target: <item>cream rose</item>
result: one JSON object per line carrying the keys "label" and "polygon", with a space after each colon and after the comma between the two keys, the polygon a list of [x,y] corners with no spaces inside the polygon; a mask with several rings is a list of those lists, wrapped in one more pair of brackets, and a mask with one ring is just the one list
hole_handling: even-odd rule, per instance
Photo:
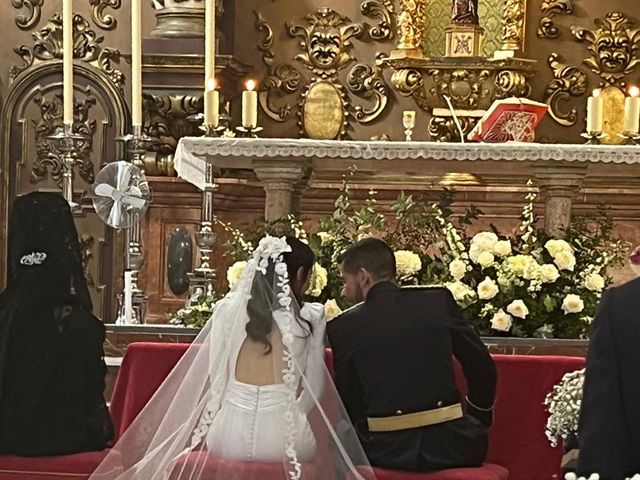
{"label": "cream rose", "polygon": [[399,250],[394,253],[396,264],[397,275],[401,278],[411,277],[420,271],[422,264],[419,256],[411,251],[403,250]]}
{"label": "cream rose", "polygon": [[596,273],[592,273],[585,278],[584,286],[589,290],[595,292],[599,292],[603,290],[605,286],[605,280],[601,275]]}
{"label": "cream rose", "polygon": [[227,278],[230,290],[235,286],[242,276],[245,270],[247,265],[247,261],[238,261],[229,267],[227,271]]}
{"label": "cream rose", "polygon": [[541,275],[540,266],[535,260],[526,264],[523,273],[523,278],[530,280],[539,279]]}
{"label": "cream rose", "polygon": [[466,272],[466,266],[464,262],[458,259],[455,259],[450,263],[449,268],[449,272],[455,281],[461,280],[465,276]]}
{"label": "cream rose", "polygon": [[492,251],[495,245],[498,241],[498,238],[496,234],[492,232],[480,232],[473,237],[471,241],[471,245],[478,245],[482,251]]}
{"label": "cream rose", "polygon": [[557,240],[553,239],[545,242],[545,247],[551,256],[555,258],[559,253],[564,252],[568,252],[572,253],[573,249],[569,243],[563,240]]}
{"label": "cream rose", "polygon": [[446,284],[446,286],[451,292],[454,298],[457,302],[461,302],[465,300],[465,299],[474,295],[473,290],[469,286],[462,282],[458,281]]}
{"label": "cream rose", "polygon": [[532,263],[538,263],[529,255],[515,255],[507,259],[507,264],[512,271],[518,276],[523,276],[528,265]]}
{"label": "cream rose", "polygon": [[481,253],[478,257],[478,262],[483,268],[487,268],[491,266],[495,263],[495,258],[493,254],[487,251]]}
{"label": "cream rose", "polygon": [[470,258],[472,262],[477,263],[479,255],[484,252],[483,251],[482,249],[479,245],[475,244],[471,244],[470,248],[469,249],[469,258]]}
{"label": "cream rose", "polygon": [[341,314],[342,312],[335,299],[331,299],[326,302],[324,306],[325,316],[327,322],[332,320]]}
{"label": "cream rose", "polygon": [[568,294],[564,299],[561,307],[565,314],[576,313],[580,313],[584,308],[584,303],[580,296],[573,294]]}
{"label": "cream rose", "polygon": [[556,267],[552,264],[545,264],[540,267],[540,278],[543,283],[554,283],[558,279],[560,275]]}
{"label": "cream rose", "polygon": [[574,254],[570,251],[561,251],[556,255],[553,262],[557,265],[560,270],[564,270],[573,271],[576,264],[576,260]]}
{"label": "cream rose", "polygon": [[484,277],[486,278],[478,285],[477,289],[478,297],[483,300],[489,300],[495,297],[499,291],[498,287],[494,281],[488,277]]}
{"label": "cream rose", "polygon": [[493,250],[494,254],[501,257],[506,257],[512,253],[512,248],[510,240],[500,240],[494,245]]}
{"label": "cream rose", "polygon": [[530,313],[525,303],[521,300],[515,300],[507,306],[507,312],[516,317],[523,319]]}
{"label": "cream rose", "polygon": [[510,314],[505,313],[503,309],[500,309],[493,317],[491,320],[491,326],[494,330],[505,331],[509,331],[512,325],[512,318]]}

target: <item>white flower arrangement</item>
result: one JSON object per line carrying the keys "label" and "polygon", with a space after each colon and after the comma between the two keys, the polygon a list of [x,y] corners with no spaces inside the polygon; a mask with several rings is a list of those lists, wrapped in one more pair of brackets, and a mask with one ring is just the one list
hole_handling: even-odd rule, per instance
{"label": "white flower arrangement", "polygon": [[410,278],[418,273],[422,267],[422,263],[419,255],[407,250],[400,250],[393,253],[395,254],[397,276],[402,279]]}
{"label": "white flower arrangement", "polygon": [[560,441],[566,441],[568,438],[577,434],[579,416],[580,412],[583,391],[584,375],[585,369],[575,371],[565,374],[562,379],[545,398],[544,404],[550,414],[547,421],[545,433],[552,446],[556,447]]}

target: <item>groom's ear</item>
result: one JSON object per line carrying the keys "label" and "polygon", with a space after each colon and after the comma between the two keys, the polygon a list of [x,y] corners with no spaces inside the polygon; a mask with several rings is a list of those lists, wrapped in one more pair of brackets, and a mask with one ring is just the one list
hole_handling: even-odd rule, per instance
{"label": "groom's ear", "polygon": [[367,270],[363,267],[361,267],[358,272],[358,279],[362,286],[370,286],[371,284],[373,279],[369,271]]}

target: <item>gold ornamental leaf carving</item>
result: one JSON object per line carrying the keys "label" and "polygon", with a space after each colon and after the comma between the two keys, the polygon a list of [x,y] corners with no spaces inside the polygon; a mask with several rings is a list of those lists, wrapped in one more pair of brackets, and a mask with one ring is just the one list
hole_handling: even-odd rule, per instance
{"label": "gold ornamental leaf carving", "polygon": [[303,124],[304,132],[310,139],[338,139],[343,133],[345,123],[344,102],[340,91],[330,81],[318,81],[310,86],[305,96],[305,100],[303,108]]}
{"label": "gold ornamental leaf carving", "polygon": [[15,20],[16,25],[22,30],[28,30],[35,26],[40,21],[41,15],[41,11],[44,0],[11,0],[11,4],[15,9],[26,8],[28,13],[25,15],[18,15]]}
{"label": "gold ornamental leaf carving", "polygon": [[559,32],[552,19],[557,15],[573,13],[573,7],[572,0],[543,0],[540,7],[542,15],[537,32],[537,36],[540,38],[554,39],[559,36]]}
{"label": "gold ornamental leaf carving", "polygon": [[553,74],[553,78],[546,88],[544,98],[545,102],[549,105],[549,113],[554,120],[561,125],[566,126],[576,125],[577,120],[577,110],[574,106],[566,112],[562,112],[561,105],[572,97],[580,97],[586,93],[588,82],[586,73],[576,67],[568,65],[560,61],[560,56],[556,53],[552,53],[548,59],[548,64],[552,70]]}
{"label": "gold ornamental leaf carving", "polygon": [[605,81],[610,84],[614,84],[622,79],[632,72],[640,61],[636,54],[640,43],[640,29],[634,27],[634,22],[620,12],[613,12],[606,15],[605,19],[595,19],[596,30],[591,30],[584,28],[572,27],[571,31],[579,41],[588,43],[588,49],[591,55],[583,61],[593,72],[597,74]]}
{"label": "gold ornamental leaf carving", "polygon": [[89,3],[92,8],[92,18],[97,26],[105,30],[112,30],[116,28],[117,24],[117,19],[111,14],[104,12],[108,8],[117,9],[121,8],[122,0],[90,0]]}

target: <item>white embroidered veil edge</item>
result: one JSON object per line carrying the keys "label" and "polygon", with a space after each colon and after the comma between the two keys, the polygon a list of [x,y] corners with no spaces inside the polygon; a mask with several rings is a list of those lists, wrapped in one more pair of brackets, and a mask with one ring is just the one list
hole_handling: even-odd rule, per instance
{"label": "white embroidered veil edge", "polygon": [[[240,280],[226,296],[216,304],[212,317],[142,411],[127,429],[92,475],[89,480],[260,480],[280,479],[331,480],[375,478],[323,361],[324,351],[321,338],[315,352],[310,354],[306,372],[300,367],[292,349],[295,337],[300,331],[296,315],[300,316],[300,309],[289,286],[287,268],[282,255],[291,250],[285,239],[266,236],[262,239]],[[256,295],[256,284],[260,285],[274,301],[271,307],[273,315],[285,320],[272,324],[279,327],[282,341],[283,359],[274,359],[274,367],[283,380],[284,402],[282,425],[287,427],[280,460],[255,458],[228,458],[208,448],[209,444],[224,444],[225,437],[210,440],[211,428],[221,410],[230,384],[230,364],[235,365],[236,350],[246,337],[247,305],[252,295]],[[305,429],[305,421],[313,433],[315,448],[312,454],[299,459],[300,442],[295,433]],[[312,356],[321,356],[320,364],[312,362]],[[272,280],[267,280],[267,269],[271,272]],[[281,438],[266,441],[282,442]]]}

